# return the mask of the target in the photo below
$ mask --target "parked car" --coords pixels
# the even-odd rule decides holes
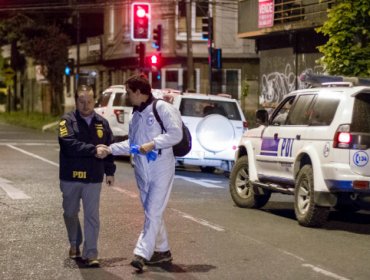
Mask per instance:
[[[331,83],[329,87],[323,87],[294,91],[285,97],[269,117],[266,110],[257,111],[256,118],[262,124],[257,128],[249,130],[243,135],[236,154],[236,161],[230,176],[230,192],[233,200],[237,206],[247,208],[261,208],[269,201],[272,192],[294,195],[294,211],[299,224],[305,226],[322,226],[326,221],[331,207],[344,211],[354,211],[369,208],[370,196],[370,87],[346,85]]]
[[[97,101],[95,105],[95,112],[107,119],[112,130],[115,142],[122,141],[128,138],[128,132],[129,122],[133,107],[128,98],[126,98],[127,93],[124,85],[113,85],[108,88],[99,96]]]
[[[247,128],[247,123],[238,101],[234,99],[215,95],[195,94],[181,94],[171,92],[164,95],[170,95],[172,102],[180,111],[184,123],[188,127],[192,137],[192,148],[190,152],[183,157],[177,157],[177,163],[180,164],[199,166],[203,172],[212,172],[217,168],[229,172],[234,162],[234,155],[243,133]]]

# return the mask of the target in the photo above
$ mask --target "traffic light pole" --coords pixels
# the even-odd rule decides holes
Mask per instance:
[[[191,32],[191,21],[192,17],[191,12],[191,0],[187,0],[189,1],[186,1],[186,23],[187,43],[187,91],[194,91],[194,71],[193,56]]]
[[[208,15],[208,49],[209,55],[208,53],[209,75],[209,94],[213,94],[212,83],[212,69],[213,43],[213,19],[211,14],[211,10],[209,10]]]
[[[139,67],[140,71],[144,71],[145,67],[146,67],[145,62],[145,55],[146,51],[145,48],[145,44],[142,42],[140,42],[138,46],[139,62]]]

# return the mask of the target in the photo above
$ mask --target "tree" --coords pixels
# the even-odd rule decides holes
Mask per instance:
[[[326,44],[319,47],[319,51],[324,55],[321,62],[329,73],[335,75],[366,77],[370,76],[370,5],[369,0],[339,0],[337,5],[330,9],[328,15],[328,19],[321,28],[317,28],[316,31],[328,36],[328,40]]]
[[[18,42],[21,36],[22,32],[22,26],[30,23],[31,19],[27,17],[22,15],[14,16],[0,22],[0,46],[7,44],[10,44],[11,48],[11,57],[10,66],[14,71],[18,71],[23,75],[25,68],[25,59],[19,50],[17,42]],[[8,112],[16,109],[17,94],[16,90],[17,80],[17,75],[15,75],[13,79],[13,90],[9,93],[7,103]]]
[[[23,33],[23,37],[21,40],[21,44],[26,56],[32,57],[35,61],[35,63],[46,67],[47,71],[46,77],[51,85],[51,113],[58,116],[62,111],[63,95],[63,74],[66,62],[68,58],[68,46],[70,41],[67,35],[61,32],[57,26],[47,26],[33,25],[24,28]]]
[[[0,46],[7,43],[16,46],[17,53],[12,54],[12,60],[17,57],[18,50],[23,51],[25,56],[31,57],[35,60],[35,64],[40,64],[48,69],[46,77],[50,83],[51,89],[51,111],[54,115],[58,115],[62,112],[63,90],[63,72],[68,56],[68,46],[70,42],[69,37],[60,31],[56,25],[48,25],[34,20],[22,14],[18,14],[1,22],[0,27]]]

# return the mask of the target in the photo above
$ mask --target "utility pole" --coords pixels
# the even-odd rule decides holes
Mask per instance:
[[[76,44],[77,49],[77,53],[76,62],[77,60],[76,66],[75,85],[75,89],[78,88],[79,84],[80,68],[80,13],[78,5],[76,10],[77,14],[77,24],[76,22],[77,27]]]
[[[194,91],[194,69],[193,58],[192,39],[192,35],[191,24],[192,16],[191,12],[192,0],[187,0],[186,3],[186,23],[187,43],[187,86],[187,90],[190,91]]]
[[[79,76],[80,64],[80,13],[77,0],[69,0],[68,3],[72,11],[71,23],[75,22],[74,21],[73,18],[76,17],[76,66],[76,70],[74,74],[73,87],[74,95],[77,91],[78,81]]]

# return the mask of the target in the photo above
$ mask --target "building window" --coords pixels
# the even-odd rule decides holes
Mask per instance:
[[[191,28],[192,40],[202,40],[202,18],[208,16],[209,9],[211,9],[209,1],[201,1],[197,2],[193,1],[191,3]],[[177,21],[176,19],[177,40],[186,40],[186,2],[190,0],[178,0],[177,3],[176,11],[176,15]]]
[[[163,75],[162,84],[162,88],[169,88],[178,90],[182,91],[186,91],[188,87],[187,86],[186,74],[186,70],[185,70],[181,68],[165,68],[167,69],[162,69],[162,77]],[[199,92],[200,88],[200,69],[195,69],[194,72],[194,88],[196,92]]]
[[[212,73],[212,93],[216,94],[221,93],[225,93],[231,95],[233,99],[238,99],[240,98],[241,86],[241,70],[239,69],[225,69],[221,70],[214,70]]]
[[[193,87],[189,87],[188,88],[187,81],[187,70],[183,70],[182,73],[183,71],[182,86],[183,84],[182,89],[183,91],[187,91],[191,88],[196,92],[200,93],[200,69],[196,68],[198,69],[194,69],[193,80],[194,82]]]
[[[179,75],[178,70],[169,70],[165,72],[165,88],[179,89]]]

